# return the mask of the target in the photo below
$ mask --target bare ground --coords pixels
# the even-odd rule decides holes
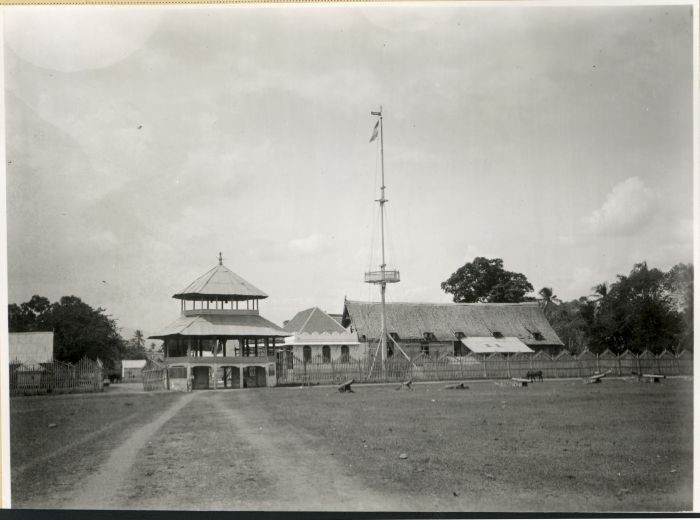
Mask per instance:
[[[136,509],[276,510],[426,510],[430,511],[509,510],[683,510],[692,508],[692,382],[668,381],[661,385],[634,385],[612,381],[583,387],[579,382],[549,382],[522,390],[478,382],[465,391],[445,391],[441,385],[421,385],[413,392],[397,392],[392,388],[359,387],[356,394],[339,394],[331,388],[206,391],[184,394],[105,395],[88,399],[40,398],[12,400],[13,506]],[[58,425],[47,430],[49,420]]]

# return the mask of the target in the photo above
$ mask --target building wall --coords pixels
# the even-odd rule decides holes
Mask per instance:
[[[353,359],[358,359],[366,356],[367,350],[366,344],[361,344],[357,345],[348,345],[349,357]],[[342,345],[329,345],[331,360],[333,362],[340,362],[341,360]],[[323,348],[323,344],[311,344],[311,355],[312,359],[322,356]],[[300,360],[304,359],[303,351],[305,345],[293,345],[293,355]]]
[[[423,345],[427,345],[429,351],[428,356],[438,358],[447,355],[455,355],[455,342],[430,342],[426,344],[419,341],[410,341],[402,340],[397,342],[407,355],[412,358],[421,354]],[[550,355],[555,355],[559,353],[563,347],[556,345],[527,345],[536,352],[543,351]],[[372,352],[376,347],[376,339],[373,344],[367,343],[361,343],[367,351],[371,346]],[[462,355],[466,355],[470,351],[465,347],[458,345],[458,347],[462,353]],[[391,341],[389,345],[394,348],[394,354],[402,355]]]
[[[122,378],[124,381],[129,380],[133,381],[136,380],[141,380],[142,376],[141,373],[143,368],[135,368],[123,367],[123,371]]]

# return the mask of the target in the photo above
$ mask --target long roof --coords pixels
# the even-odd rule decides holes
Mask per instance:
[[[254,337],[285,337],[291,335],[268,320],[256,314],[212,314],[202,314],[189,316],[183,315],[155,335],[149,337],[156,339],[163,339],[174,336],[186,336],[239,337],[243,336]]]
[[[458,332],[467,337],[493,337],[493,332],[500,332],[503,336],[516,337],[527,345],[564,345],[547,320],[538,302],[518,303],[489,303],[469,304],[447,303],[401,303],[386,303],[387,331],[397,333],[400,339],[411,340],[423,339],[426,332],[433,333],[438,341],[456,341]],[[381,304],[376,302],[365,302],[346,300],[343,318],[343,325],[351,324],[360,337],[365,336],[369,339],[377,339],[381,332]]]
[[[469,337],[461,339],[462,343],[473,352],[479,354],[502,353],[531,353],[534,351],[516,337],[505,337],[498,339],[492,337]]]
[[[194,300],[204,300],[212,298],[223,298],[229,300],[237,300],[260,299],[267,298],[268,295],[221,264],[219,264],[198,278],[181,291],[172,296],[173,298]]]

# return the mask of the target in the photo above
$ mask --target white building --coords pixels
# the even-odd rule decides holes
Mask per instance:
[[[348,331],[329,315],[317,307],[313,307],[298,313],[283,326],[284,330],[293,336],[285,338],[284,351],[281,353],[289,363],[289,357],[292,356],[304,362],[344,362],[362,357],[366,354],[366,348],[360,345],[356,333]]]

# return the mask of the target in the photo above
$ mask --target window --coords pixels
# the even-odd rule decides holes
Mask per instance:
[[[497,339],[501,339],[504,337],[502,333],[498,331],[493,331],[492,333],[493,337]]]
[[[464,332],[460,331],[455,331],[455,333],[454,333],[456,338],[461,340],[462,339],[466,336]]]
[[[535,331],[536,332],[532,332],[532,334],[535,340],[540,341],[544,340],[544,336],[539,332]]]
[[[303,347],[303,360],[305,363],[310,362],[311,358],[311,347],[307,345]]]
[[[430,348],[428,343],[425,343],[421,344],[421,353],[426,355],[429,356],[430,354]]]
[[[465,354],[465,348],[461,341],[456,341],[454,342],[453,343],[453,352],[454,356],[459,357],[464,356]]]
[[[331,360],[330,348],[327,344],[322,347],[322,359],[324,363],[329,363]]]
[[[186,367],[178,366],[169,367],[168,371],[168,375],[170,379],[185,379],[187,371]]]
[[[432,342],[437,341],[435,336],[434,333],[430,332],[424,332],[423,337],[424,335],[424,341],[429,342],[434,341]]]
[[[284,353],[286,360],[286,365],[288,369],[293,369],[293,361],[294,363],[293,351],[292,346],[286,346],[285,349]]]
[[[346,345],[342,345],[341,348],[341,362],[345,362],[345,363],[349,362],[349,347]]]
[[[401,339],[400,338],[397,332],[392,332],[389,334],[392,339],[396,342],[397,342]]]

